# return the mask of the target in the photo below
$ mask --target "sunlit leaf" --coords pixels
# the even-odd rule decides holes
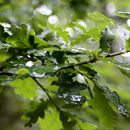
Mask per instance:
[[[16,94],[18,94],[26,98],[31,99],[37,96],[38,96],[37,89],[37,84],[32,80],[34,79],[28,78],[24,79],[17,79],[10,83],[11,86],[14,87]]]
[[[59,118],[59,113],[53,108],[49,107],[46,111],[45,109],[45,115],[44,119],[39,118],[38,120],[38,124],[39,124],[41,130],[61,130],[59,129],[63,128],[62,123]]]
[[[114,25],[114,20],[111,19],[104,15],[100,13],[95,11],[96,12],[92,12],[90,13],[89,11],[88,16],[88,17],[96,22],[96,26],[100,29],[104,29],[106,26],[110,25]]]
[[[8,60],[11,56],[8,52],[2,51],[0,51],[0,62],[4,62]]]
[[[16,72],[17,75],[21,76],[29,74],[29,70],[28,70],[24,68],[20,68],[22,69],[18,69]]]
[[[66,43],[68,43],[70,37],[67,31],[63,30],[65,29],[60,26],[55,25],[51,24],[48,24],[48,26],[52,31],[56,32],[58,36],[62,38],[65,42]]]

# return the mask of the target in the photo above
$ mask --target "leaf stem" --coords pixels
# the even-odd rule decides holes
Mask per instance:
[[[48,94],[47,89],[44,88],[38,81],[35,77],[31,77],[38,85],[45,93],[48,97],[49,99],[54,105],[58,111],[61,111],[59,107],[57,105],[52,99],[50,95]]]

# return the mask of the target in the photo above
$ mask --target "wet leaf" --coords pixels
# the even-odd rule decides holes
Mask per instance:
[[[58,68],[57,66],[40,66],[36,67],[28,68],[30,71],[30,75],[34,77],[41,78],[45,76],[45,74],[51,74],[55,72]]]
[[[119,95],[115,92],[113,92],[107,87],[102,87],[102,91],[103,90],[105,95],[108,100],[109,98],[109,102],[110,100],[117,108],[120,114],[125,115],[123,116],[129,117],[128,112],[123,104],[121,103]]]
[[[73,81],[73,76],[74,78],[75,74],[70,75],[66,73],[63,74],[63,72],[60,76],[59,74],[59,78],[58,81],[54,81],[53,83],[54,85],[58,85],[59,87],[58,92],[58,96],[59,98],[63,98],[66,104],[81,104],[85,102],[86,100],[85,96],[81,95],[80,96],[80,91],[83,90],[87,89],[87,85],[82,83],[76,82],[78,81]]]

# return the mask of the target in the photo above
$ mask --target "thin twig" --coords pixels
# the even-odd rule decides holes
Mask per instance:
[[[31,77],[38,85],[45,93],[47,95],[49,99],[54,105],[59,112],[60,110],[60,109],[57,105],[52,99],[50,95],[48,94],[47,89],[44,88],[38,81],[35,77]]]
[[[92,63],[96,62],[98,60],[95,58],[92,59],[88,61],[85,61],[74,64],[71,64],[67,66],[62,67],[58,70],[68,69],[69,68],[74,68],[76,66],[85,64]]]
[[[74,66],[82,65],[90,63],[94,63],[95,62],[103,59],[104,58],[100,58],[96,57],[98,58],[95,57],[89,60],[90,61],[85,61],[74,64],[72,64],[65,66],[61,67],[58,71],[65,69],[72,68],[76,67]],[[127,52],[119,52],[115,53],[109,54],[105,56],[107,58],[114,57],[122,54],[129,53]]]
[[[106,58],[109,57],[107,58],[117,56],[122,54],[129,53],[127,52],[122,51],[120,52],[112,53],[107,55]]]

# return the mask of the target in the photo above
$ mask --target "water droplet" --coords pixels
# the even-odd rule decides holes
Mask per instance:
[[[35,64],[31,61],[28,61],[25,65],[28,67],[31,67]]]
[[[120,105],[118,108],[119,113],[127,117],[129,117],[128,113],[126,109],[123,105]]]
[[[85,97],[80,95],[76,95],[68,93],[67,94],[63,94],[63,98],[64,98],[66,103],[69,104],[80,104],[86,101]]]
[[[50,15],[52,12],[52,10],[48,7],[45,5],[43,5],[39,7],[34,11],[37,12],[43,15]]]
[[[32,71],[31,76],[38,78],[41,78],[45,76],[45,73],[41,73],[33,72]]]
[[[57,16],[56,15],[52,15],[48,18],[48,22],[51,24],[55,24],[59,23],[59,20]]]

